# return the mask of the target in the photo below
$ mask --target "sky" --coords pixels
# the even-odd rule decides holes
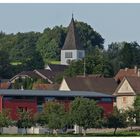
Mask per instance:
[[[10,33],[25,32],[33,31],[38,32],[43,32],[44,29],[48,27],[53,27],[57,25],[60,26],[58,25],[68,26],[70,22],[72,16],[72,12],[74,15],[74,19],[79,20],[77,21],[82,21],[88,24],[96,31],[105,39],[105,49],[111,42],[115,42],[128,41],[126,42],[137,41],[140,45],[140,3],[138,4],[126,4],[128,3],[122,4],[109,4],[107,3],[103,4],[98,4],[94,3],[86,4],[85,3],[81,4],[80,3],[76,4],[65,4],[59,3],[51,4],[47,3],[41,4],[38,3],[34,4],[33,3],[29,4],[14,4],[16,3],[8,4],[4,4],[0,3],[0,30],[8,34]]]

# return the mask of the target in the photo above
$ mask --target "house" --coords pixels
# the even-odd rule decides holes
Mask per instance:
[[[85,76],[87,77],[83,76],[78,76],[76,77],[68,77],[64,78],[60,86],[59,90],[68,91],[90,91],[106,93],[107,94],[112,95],[116,89],[118,85],[116,81],[112,78],[97,77],[91,76]]]
[[[68,28],[68,32],[63,46],[61,52],[61,64],[66,65],[68,65],[70,61],[74,60],[78,60],[84,58],[85,56],[85,51],[81,42],[78,35],[74,20],[73,15],[70,23],[70,24]]]
[[[136,97],[136,96],[140,96],[140,77],[134,76],[130,76],[132,77],[124,77],[123,79],[115,91],[113,95],[116,96],[116,105],[118,109],[122,109],[126,110],[126,109],[134,107],[133,106],[134,101]]]
[[[32,114],[34,114],[42,111],[44,103],[46,103],[49,101],[54,101],[64,105],[66,111],[70,109],[70,105],[71,103],[75,98],[76,97],[82,97],[96,100],[98,105],[102,107],[104,111],[105,116],[113,111],[113,106],[114,96],[99,92],[80,91],[60,91],[38,90],[17,90],[11,89],[9,90],[0,90],[0,113],[3,109],[7,109],[10,110],[10,117],[14,120],[16,120],[18,116],[17,115],[17,110],[19,109],[32,110]]]
[[[48,65],[47,65],[45,69],[36,69],[32,71],[24,71],[16,75],[9,80],[9,82],[14,83],[16,79],[21,78],[25,79],[24,78],[40,79],[47,81],[47,82],[52,84],[53,83],[55,82],[55,77],[56,79],[58,75],[59,76],[63,75],[64,72],[67,67],[66,65],[50,64]]]
[[[42,77],[33,71],[24,71],[16,75],[9,80],[10,83],[14,83],[16,79],[22,78],[23,79],[27,78],[36,79],[44,79]]]
[[[127,76],[132,77],[130,76],[135,77],[139,77],[140,75],[140,68],[139,70],[136,66],[132,69],[127,68],[123,69],[120,69],[118,73],[116,74],[115,79],[115,80],[119,82],[123,80],[123,78]]]

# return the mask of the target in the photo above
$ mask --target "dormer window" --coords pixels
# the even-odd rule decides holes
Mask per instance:
[[[72,58],[72,52],[65,52],[65,58]]]

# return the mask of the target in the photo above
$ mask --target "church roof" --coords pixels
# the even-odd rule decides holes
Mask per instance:
[[[63,50],[84,50],[84,49],[82,45],[78,36],[77,29],[76,31],[75,23],[73,18],[73,16],[70,24],[68,28],[68,32],[65,40],[64,45],[62,49]]]

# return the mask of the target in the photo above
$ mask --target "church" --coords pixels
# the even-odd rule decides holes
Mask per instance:
[[[75,60],[79,60],[85,57],[85,51],[81,42],[78,35],[74,20],[73,15],[70,23],[70,24],[68,28],[68,32],[63,46],[61,52],[61,64],[63,65],[67,65],[71,62],[69,61]]]

